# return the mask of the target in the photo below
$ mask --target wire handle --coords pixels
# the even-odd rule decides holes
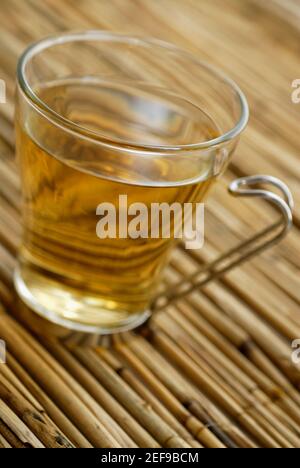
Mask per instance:
[[[266,200],[280,212],[280,219],[276,222],[249,239],[242,242],[232,249],[223,254],[214,261],[184,280],[168,288],[154,299],[151,306],[151,311],[156,312],[171,304],[211,281],[218,278],[233,268],[264,251],[279,242],[287,235],[293,224],[293,217],[292,212],[294,207],[294,203],[292,195],[287,185],[277,178],[267,175],[257,175],[237,179],[232,182],[228,189],[230,194],[237,197],[254,197]],[[281,191],[282,197],[271,191],[257,188],[258,185],[269,185]]]

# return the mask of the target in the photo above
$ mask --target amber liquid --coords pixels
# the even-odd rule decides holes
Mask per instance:
[[[23,197],[23,239],[16,278],[17,289],[25,301],[38,312],[59,323],[72,327],[77,326],[105,331],[128,328],[144,314],[157,289],[162,271],[168,260],[170,252],[175,243],[174,239],[130,239],[99,239],[96,234],[96,227],[99,217],[95,214],[98,203],[106,202],[114,204],[117,209],[119,195],[127,195],[129,204],[140,201],[150,207],[151,202],[201,202],[214,181],[213,177],[205,178],[205,168],[192,183],[181,183],[180,178],[189,163],[178,164],[178,181],[172,183],[177,163],[163,164],[148,160],[137,154],[134,164],[109,164],[114,158],[114,149],[105,151],[105,161],[101,146],[88,150],[79,138],[70,146],[55,126],[44,127],[42,122],[29,113],[22,125],[17,114],[17,146],[22,179]],[[108,140],[117,139],[149,144],[166,144],[171,146],[211,139],[218,133],[216,127],[206,114],[188,104],[154,91],[105,87],[86,82],[52,83],[38,91],[44,101],[61,115],[91,131],[96,131],[104,135]],[[48,149],[54,141],[62,149],[58,157]]]

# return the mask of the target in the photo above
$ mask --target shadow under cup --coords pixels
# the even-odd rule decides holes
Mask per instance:
[[[17,152],[21,174],[23,200],[22,211],[23,235],[15,277],[15,285],[21,299],[34,311],[53,322],[71,329],[102,334],[122,331],[136,327],[149,317],[151,303],[162,280],[162,273],[176,242],[175,235],[152,237],[150,231],[151,220],[147,219],[149,230],[138,238],[132,238],[125,232],[132,218],[133,211],[123,220],[124,206],[119,205],[122,198],[130,208],[143,204],[150,216],[152,204],[191,203],[195,205],[203,200],[212,184],[225,169],[248,118],[247,103],[239,88],[229,79],[189,54],[161,41],[144,39],[97,31],[62,35],[43,40],[28,48],[19,61],[16,118]],[[99,206],[115,207],[113,232],[106,237],[98,232],[100,216]]]

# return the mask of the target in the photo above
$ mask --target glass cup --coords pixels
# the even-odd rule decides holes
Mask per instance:
[[[171,251],[178,241],[174,232],[168,236],[163,235],[163,220],[155,237],[144,231],[142,236],[129,237],[128,227],[141,204],[151,212],[152,205],[195,204],[202,202],[210,188],[226,168],[240,135],[248,120],[248,107],[245,97],[235,83],[213,68],[174,46],[157,40],[132,37],[100,31],[89,31],[59,35],[45,39],[29,47],[19,60],[16,112],[17,155],[21,171],[23,235],[15,276],[16,289],[23,302],[37,313],[53,322],[75,330],[103,334],[131,329],[143,323],[149,316],[149,307],[155,296]],[[104,221],[111,207],[116,207],[109,226]]]

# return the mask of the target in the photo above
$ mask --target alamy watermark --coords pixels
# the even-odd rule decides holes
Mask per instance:
[[[118,207],[111,203],[104,202],[99,204],[95,213],[101,217],[96,226],[96,234],[101,239],[124,239],[128,238],[135,239],[148,239],[171,238],[184,240],[186,249],[199,249],[203,247],[204,243],[204,203],[183,203],[175,202],[171,204],[165,202],[161,203],[151,203],[149,206],[143,203],[138,202],[128,205],[128,199],[127,195],[119,195]]]
[[[6,85],[4,80],[0,79],[0,104],[2,104],[6,103]]]
[[[292,88],[296,88],[292,91],[291,98],[293,103],[295,104],[299,104],[300,102],[300,79],[295,79],[292,83]]]
[[[6,345],[4,340],[0,340],[0,364],[5,364],[6,362]]]
[[[294,350],[292,353],[291,358],[293,363],[297,365],[300,365],[300,339],[296,339],[292,342],[291,346]]]

